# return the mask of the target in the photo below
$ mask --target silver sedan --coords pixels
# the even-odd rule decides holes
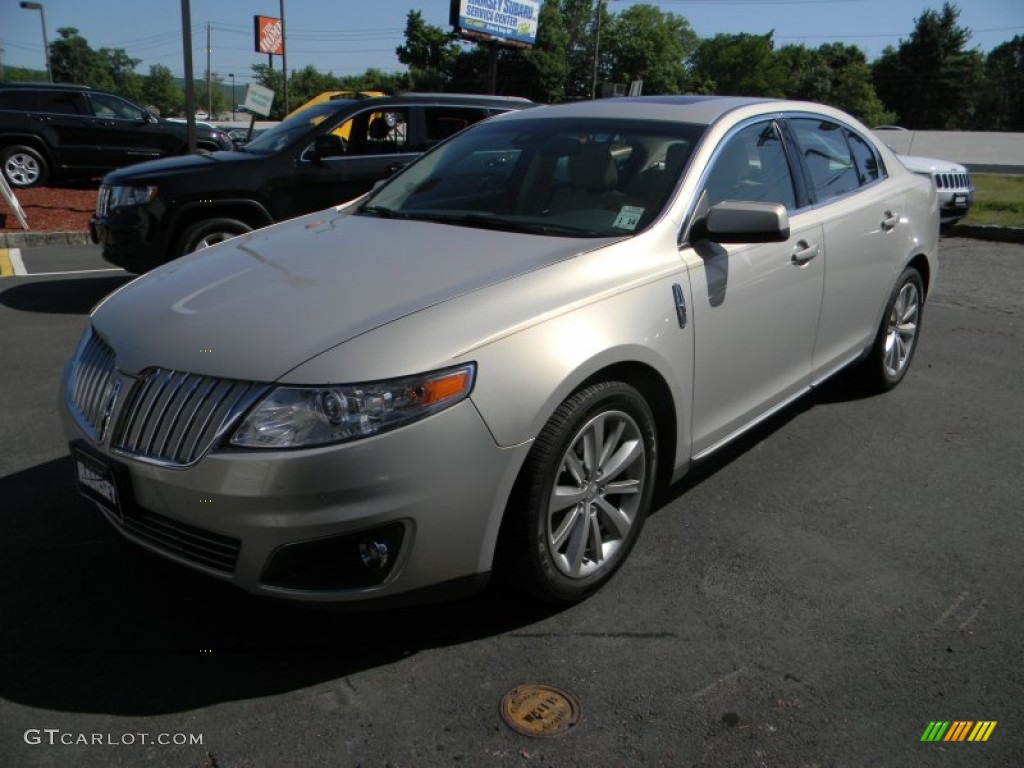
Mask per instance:
[[[79,489],[126,538],[167,557],[258,594],[306,601],[417,600],[477,589],[495,572],[544,600],[567,603],[585,598],[613,576],[636,544],[656,487],[679,478],[693,465],[842,369],[876,392],[896,386],[907,373],[919,338],[924,303],[937,271],[938,207],[932,183],[908,171],[863,125],[835,109],[808,103],[713,97],[647,97],[538,108],[497,117],[454,136],[360,200],[248,234],[169,264],[123,287],[96,307],[64,376],[63,413]]]

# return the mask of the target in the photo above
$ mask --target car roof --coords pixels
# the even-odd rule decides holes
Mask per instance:
[[[28,89],[47,90],[77,90],[90,91],[94,89],[87,85],[64,83],[34,82],[1,82],[0,88]]]
[[[730,112],[753,107],[761,107],[756,112],[810,111],[822,114],[834,114],[828,107],[808,102],[764,98],[706,95],[684,96],[649,96],[614,98],[565,103],[508,117],[508,119],[527,119],[557,117],[627,118],[641,116],[645,119],[679,121],[695,124],[711,125]]]

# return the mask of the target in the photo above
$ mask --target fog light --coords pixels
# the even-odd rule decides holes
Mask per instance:
[[[290,589],[319,590],[357,589],[375,586],[385,581],[396,566],[403,543],[406,525],[398,520],[381,526],[349,534],[287,544],[275,551],[263,572],[261,581],[268,586]]]
[[[360,541],[359,546],[359,552],[363,565],[371,569],[376,570],[386,567],[389,560],[389,552],[386,544],[371,537],[367,537]]]

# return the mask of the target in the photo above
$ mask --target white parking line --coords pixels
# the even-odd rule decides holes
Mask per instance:
[[[110,272],[124,272],[125,270],[113,267],[111,268],[104,268],[80,270],[59,271],[49,272],[25,273],[28,276],[48,276],[71,275]]]
[[[26,275],[27,272],[23,262],[19,248],[13,248],[8,250],[8,255],[15,276]]]

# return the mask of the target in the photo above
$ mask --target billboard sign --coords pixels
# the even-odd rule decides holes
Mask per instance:
[[[451,13],[451,24],[459,31],[472,37],[491,37],[523,45],[535,45],[538,27],[540,4],[537,0],[452,0]]]
[[[256,15],[254,19],[255,43],[255,51],[259,53],[284,55],[283,24],[281,19],[271,17]]]

